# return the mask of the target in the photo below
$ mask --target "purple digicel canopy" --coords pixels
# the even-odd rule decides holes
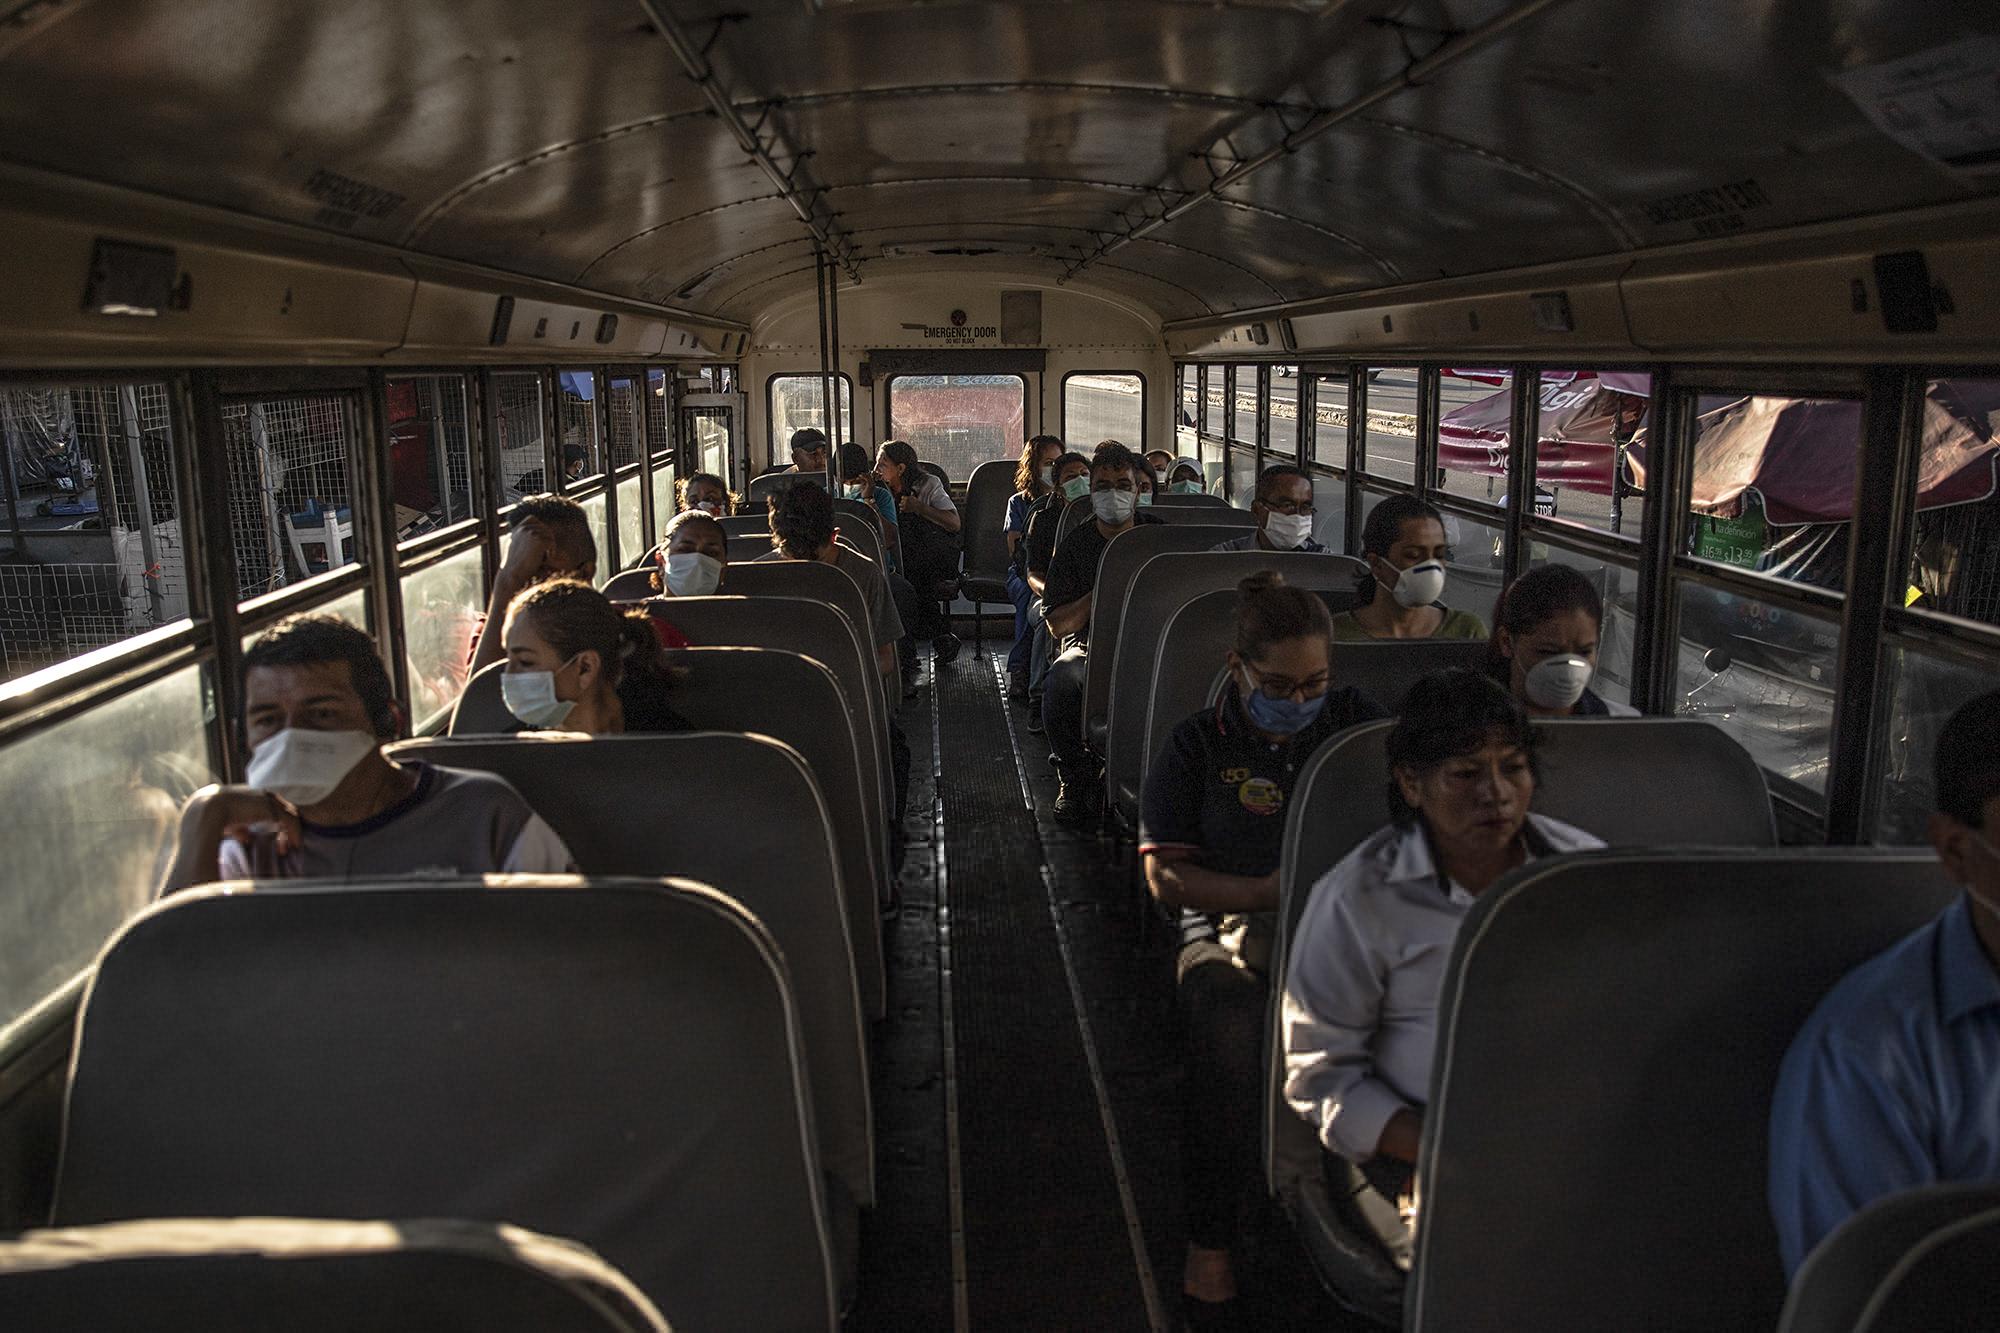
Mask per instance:
[[[1862,410],[1860,402],[1759,397],[1703,401],[1697,425],[1691,507],[1698,513],[1735,516],[1746,492],[1757,492],[1769,523],[1780,526],[1844,521],[1851,517]],[[1541,386],[1541,424],[1536,461],[1537,483],[1609,495],[1620,439],[1625,440],[1630,485],[1644,487],[1650,379],[1646,374],[1608,373]],[[1979,501],[1994,494],[2000,451],[2000,382],[1943,380],[1932,383],[1925,401],[1917,503],[1922,510]],[[1511,394],[1503,392],[1461,407],[1440,422],[1439,465],[1449,470],[1500,476],[1505,474]]]

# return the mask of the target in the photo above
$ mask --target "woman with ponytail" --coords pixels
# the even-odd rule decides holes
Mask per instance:
[[[1183,1311],[1193,1327],[1228,1318],[1237,1285],[1230,1253],[1241,1235],[1256,1189],[1269,956],[1279,901],[1278,871],[1286,808],[1308,759],[1324,741],[1346,728],[1387,714],[1355,688],[1331,685],[1332,619],[1320,598],[1265,570],[1240,582],[1235,647],[1226,655],[1230,679],[1218,704],[1181,722],[1146,780],[1139,845],[1150,890],[1165,907],[1180,912],[1183,942],[1177,966],[1185,1048],[1182,1163],[1189,1242],[1183,1277]]]
[[[501,687],[508,708],[525,729],[565,730],[600,735],[634,732],[673,732],[693,729],[668,703],[671,674],[650,619],[643,610],[621,611],[588,584],[574,580],[552,580],[526,590],[509,603],[504,634],[506,660]]]

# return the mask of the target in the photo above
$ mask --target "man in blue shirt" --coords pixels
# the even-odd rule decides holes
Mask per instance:
[[[1930,835],[1945,872],[1966,891],[1934,921],[1850,973],[1825,997],[1795,1039],[1782,1068],[1771,1116],[1770,1197],[1786,1270],[1794,1275],[1810,1251],[1845,1219],[1880,1197],[1930,1183],[2000,1181],[2000,903],[2000,708],[2000,690],[1963,705],[1939,735],[1934,763],[1939,810],[1931,818]]]

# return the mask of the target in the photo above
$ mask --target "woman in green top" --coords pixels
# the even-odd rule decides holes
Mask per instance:
[[[1369,514],[1362,533],[1362,553],[1371,575],[1360,587],[1361,606],[1333,618],[1333,636],[1336,641],[1433,638],[1484,639],[1488,627],[1474,614],[1446,607],[1440,600],[1446,581],[1445,562],[1451,555],[1441,514],[1433,506],[1411,495],[1395,495],[1380,501]]]

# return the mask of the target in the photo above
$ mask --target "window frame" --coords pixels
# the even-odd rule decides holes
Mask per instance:
[[[779,459],[779,449],[789,447],[789,439],[783,442],[778,439],[775,405],[775,384],[779,378],[795,378],[824,381],[824,374],[817,369],[806,371],[783,370],[768,372],[764,378],[765,420],[768,467],[789,466],[789,453],[782,464]],[[858,388],[852,375],[845,371],[834,372],[840,382],[835,389],[836,400],[844,391],[847,401],[847,423],[842,443],[859,443],[854,427],[858,418]]]
[[[1070,380],[1081,376],[1122,377],[1137,378],[1140,384],[1140,437],[1135,447],[1141,454],[1148,450],[1150,427],[1150,383],[1146,373],[1137,369],[1103,370],[1083,369],[1064,372],[1059,383],[1059,399],[1058,434],[1066,443],[1066,447],[1074,449],[1078,445],[1070,440],[1068,426],[1068,386]]]

